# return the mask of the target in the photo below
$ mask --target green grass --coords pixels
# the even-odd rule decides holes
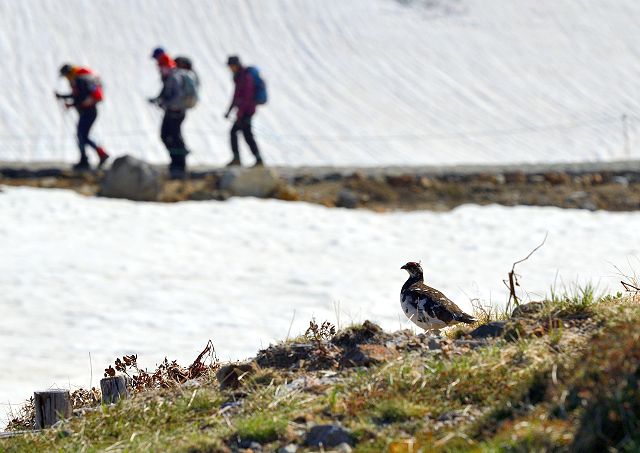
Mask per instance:
[[[595,287],[588,285],[559,293],[554,291],[540,314],[517,322],[518,335],[510,341],[500,340],[488,346],[472,350],[455,347],[452,339],[440,352],[422,350],[404,351],[395,359],[371,368],[339,370],[328,382],[324,373],[266,368],[246,378],[239,390],[220,392],[213,376],[205,379],[197,389],[146,391],[113,407],[103,407],[41,433],[0,440],[0,451],[119,451],[222,452],[240,439],[261,442],[267,452],[293,442],[302,446],[309,423],[339,423],[352,432],[358,452],[401,451],[407,439],[429,452],[477,451],[481,452],[570,451],[604,451],[611,446],[620,451],[637,451],[640,444],[640,402],[638,384],[640,373],[640,302],[616,297],[600,298]],[[290,387],[290,382],[306,378],[307,387]],[[222,409],[230,401],[240,401],[238,406]]]
[[[261,443],[268,443],[276,440],[285,433],[288,424],[287,420],[276,415],[272,415],[269,413],[259,413],[240,420],[237,424],[237,438],[255,441]]]

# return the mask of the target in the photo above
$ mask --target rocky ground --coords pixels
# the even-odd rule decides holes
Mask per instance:
[[[637,451],[640,446],[640,399],[638,389],[640,362],[640,338],[636,328],[640,313],[638,293],[599,298],[589,291],[579,291],[549,300],[518,306],[512,313],[478,310],[479,324],[449,330],[443,338],[408,331],[386,332],[370,321],[337,332],[332,324],[311,322],[306,334],[266,348],[248,362],[201,366],[200,357],[194,362],[202,372],[197,379],[186,379],[184,369],[167,362],[155,372],[145,373],[121,361],[116,361],[116,368],[133,376],[134,396],[113,406],[98,405],[99,393],[89,392],[75,399],[75,416],[43,432],[30,433],[34,409],[27,408],[9,426],[20,434],[0,440],[1,451],[93,451],[97,450],[124,451],[245,452],[275,451],[285,453],[300,451],[425,452],[456,451]]]
[[[361,208],[378,211],[395,210],[448,210],[465,203],[486,204],[549,206],[594,210],[631,211],[640,209],[640,164],[633,162],[603,164],[573,164],[534,166],[475,167],[339,168],[325,168],[223,169],[196,169],[183,179],[169,180],[156,170],[158,186],[148,199],[164,202],[173,202],[187,200],[224,200],[232,196],[244,196],[249,195],[293,201],[304,201],[332,207]],[[0,185],[12,185],[71,189],[88,196],[103,193],[106,172],[76,173],[65,169],[35,166],[20,167],[15,165],[0,167]]]

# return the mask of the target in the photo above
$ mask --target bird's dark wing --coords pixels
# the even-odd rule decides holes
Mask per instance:
[[[432,318],[436,318],[448,324],[454,322],[474,323],[475,319],[461,310],[456,304],[449,299],[441,292],[422,283],[416,283],[409,288],[409,292],[413,294],[415,298],[423,302],[423,307],[417,307],[423,309],[426,314]]]

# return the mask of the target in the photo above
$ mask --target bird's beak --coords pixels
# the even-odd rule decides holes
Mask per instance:
[[[399,269],[403,270],[406,270],[406,265],[404,265]]]

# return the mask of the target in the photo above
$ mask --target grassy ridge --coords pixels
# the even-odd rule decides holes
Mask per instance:
[[[147,451],[222,452],[236,450],[243,441],[256,441],[268,452],[291,443],[302,446],[309,427],[315,424],[339,424],[351,432],[356,452],[461,451],[606,451],[640,451],[640,398],[637,386],[640,378],[640,301],[630,297],[596,297],[592,289],[586,288],[572,296],[553,295],[536,313],[507,321],[504,337],[481,344],[466,340],[465,331],[456,331],[453,338],[442,343],[437,350],[401,346],[394,357],[367,367],[332,367],[311,371],[303,363],[289,367],[262,367],[242,379],[240,388],[221,390],[214,376],[206,376],[197,387],[186,386],[143,392],[112,407],[100,406],[44,432],[0,440],[0,451]],[[332,350],[316,339],[309,341],[318,354],[329,354]]]

